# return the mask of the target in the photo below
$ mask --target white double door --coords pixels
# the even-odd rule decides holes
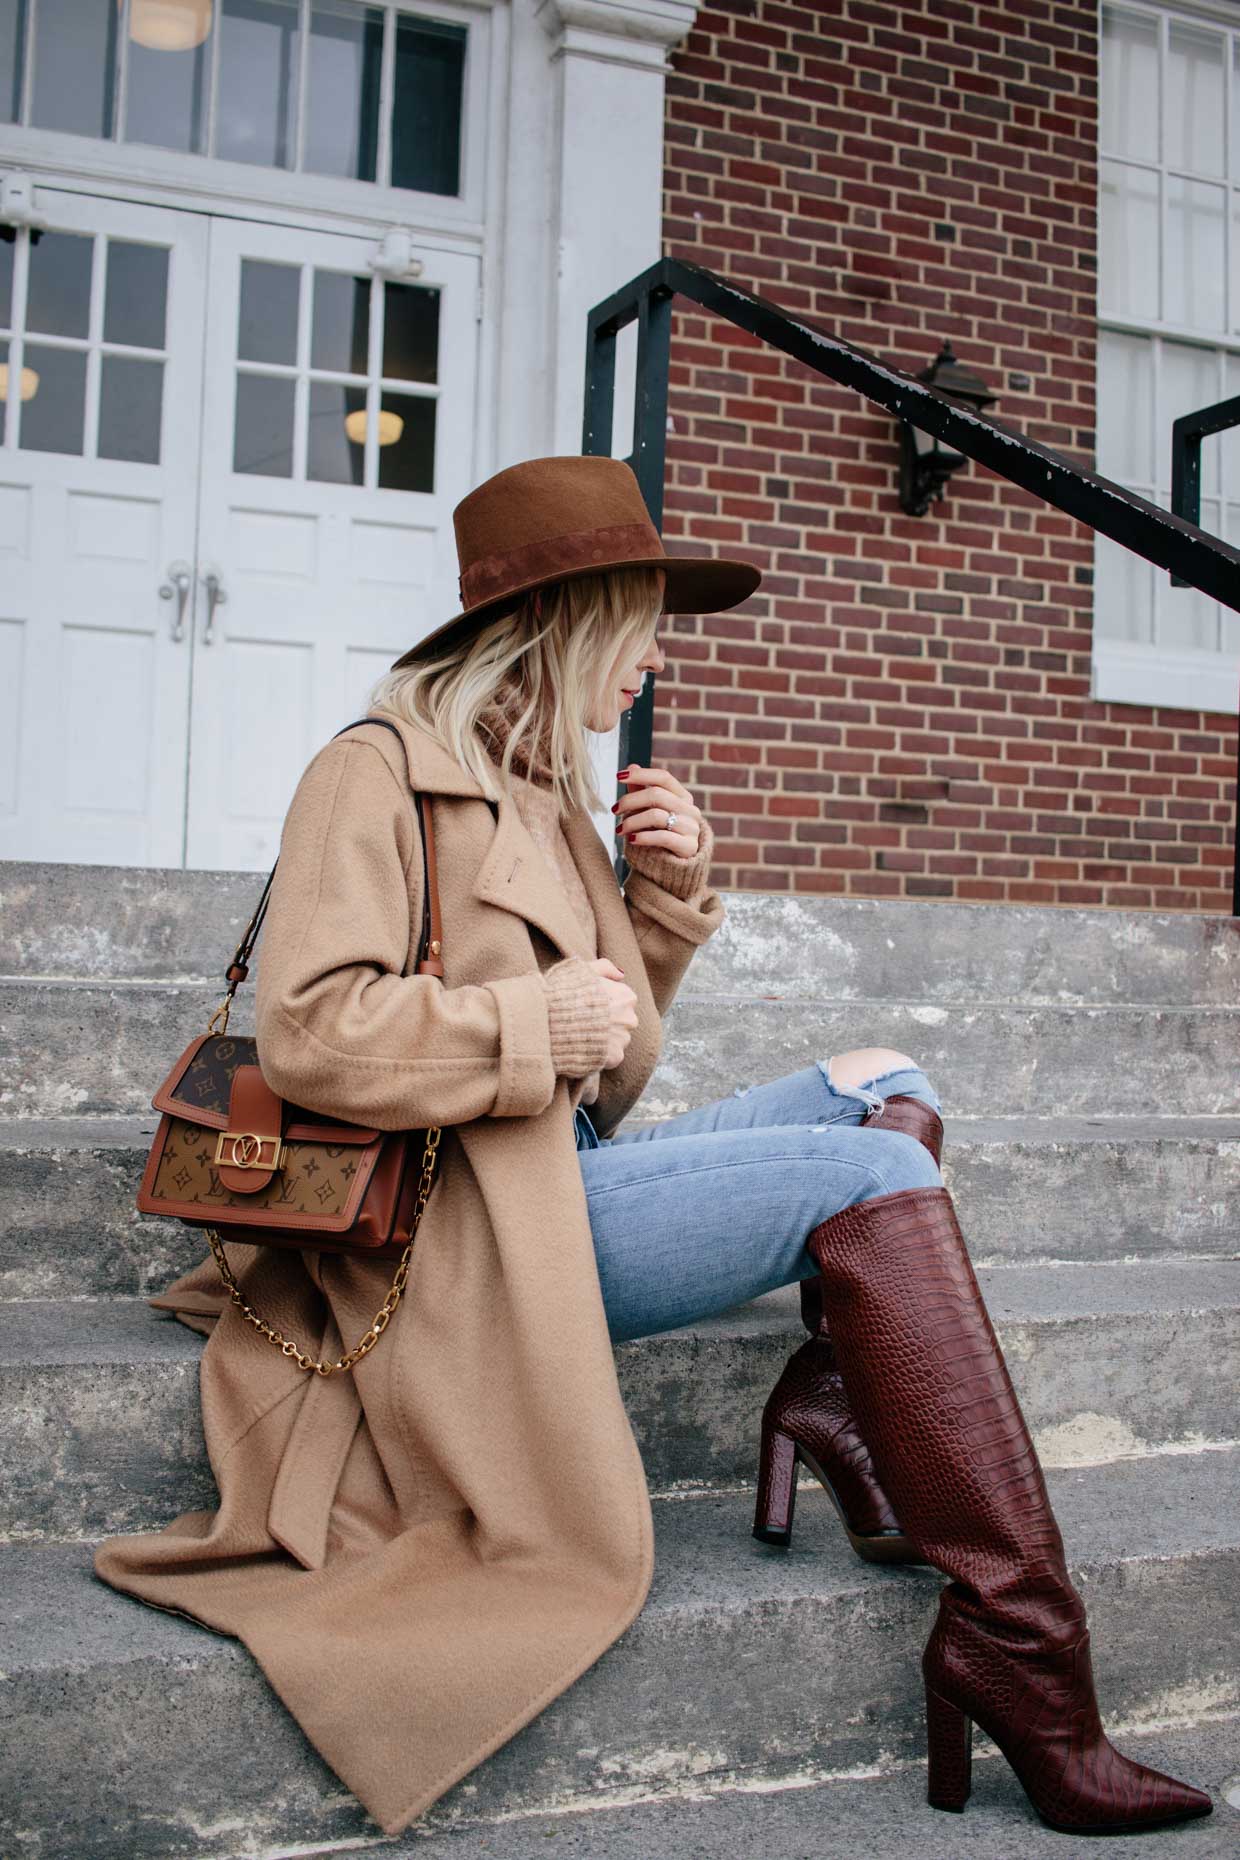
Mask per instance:
[[[386,280],[370,267],[376,241],[38,189],[46,231],[0,244],[0,672],[0,858],[257,870],[275,860],[285,807],[304,764],[338,727],[364,712],[372,686],[398,654],[458,608],[451,509],[471,486],[479,261],[469,255],[417,249],[422,270]]]

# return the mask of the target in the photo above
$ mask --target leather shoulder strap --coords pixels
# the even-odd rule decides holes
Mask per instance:
[[[442,947],[443,942],[434,840],[429,809],[424,806],[424,797],[415,791],[414,799],[419,815],[424,873],[422,927],[415,972],[443,976]],[[250,961],[265,917],[271,885],[278,865],[278,857],[268,877],[254,913],[242,936],[226,973],[229,1000],[239,984],[247,979]],[[390,729],[404,745],[400,730],[390,720],[367,716],[344,726],[335,737],[366,723]],[[499,813],[494,801],[488,803],[495,814]]]

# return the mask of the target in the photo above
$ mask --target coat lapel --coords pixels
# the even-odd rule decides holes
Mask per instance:
[[[513,800],[506,794],[501,797],[490,845],[472,887],[474,898],[512,912],[539,928],[564,955],[577,955],[589,959],[593,952],[588,948],[586,934],[562,889],[557,884],[549,863],[523,822]],[[583,871],[581,876],[592,896],[597,887],[597,879]],[[586,827],[602,853],[602,842],[587,816]],[[581,867],[581,855],[569,838],[575,862]]]

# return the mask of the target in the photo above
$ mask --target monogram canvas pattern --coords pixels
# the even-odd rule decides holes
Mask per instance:
[[[223,1186],[214,1162],[218,1134],[217,1130],[172,1117],[151,1190],[157,1199],[243,1209],[251,1214],[269,1211],[282,1214],[343,1215],[363,1161],[356,1146],[298,1141],[287,1144],[285,1167],[264,1190],[239,1196]],[[232,1064],[247,1063],[243,1055]],[[240,1047],[243,1042],[225,1042]]]
[[[234,1074],[241,1065],[257,1065],[256,1039],[252,1036],[217,1035],[205,1039],[182,1076],[172,1088],[172,1095],[185,1106],[227,1117]]]

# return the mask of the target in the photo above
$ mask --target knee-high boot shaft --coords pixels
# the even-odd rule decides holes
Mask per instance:
[[[834,1346],[854,1415],[909,1542],[950,1577],[922,1663],[927,1691],[930,1803],[959,1810],[969,1794],[970,1720],[980,1723],[1007,1757],[1039,1814],[1056,1829],[1122,1833],[1210,1813],[1209,1796],[1123,1756],[1105,1737],[1094,1697],[1084,1605],[1071,1580],[1039,1462],[969,1259],[949,1192],[941,1187],[880,1195],[835,1214],[812,1231],[806,1243],[820,1268],[823,1298]]]

